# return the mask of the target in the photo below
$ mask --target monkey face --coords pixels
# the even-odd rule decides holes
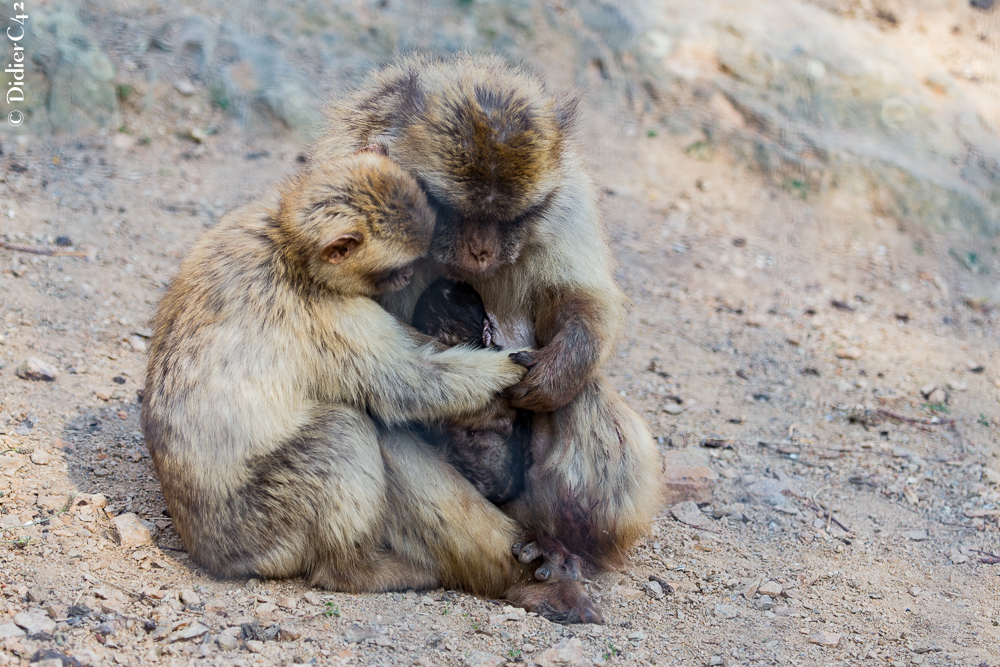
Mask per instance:
[[[489,216],[467,218],[450,206],[430,196],[429,200],[437,215],[437,220],[431,245],[431,257],[446,268],[449,274],[458,279],[472,279],[486,277],[493,273],[501,266],[515,263],[519,256],[537,211],[532,209],[510,220],[498,220]]]
[[[333,164],[319,166],[301,178],[283,198],[283,218],[289,218],[293,233],[299,242],[295,248],[308,259],[309,270],[313,277],[339,293],[372,296],[403,288],[412,279],[414,262],[428,251],[434,224],[434,214],[416,181],[391,160],[374,152],[367,152],[345,158]]]
[[[560,105],[543,93],[537,83],[525,76],[503,78],[481,72],[479,81],[462,78],[432,93],[421,90],[416,78],[398,85],[404,100],[401,125],[384,138],[389,154],[417,178],[438,218],[430,251],[434,259],[445,266],[456,279],[474,279],[490,275],[502,266],[516,262],[539,216],[544,214],[560,181],[564,143],[575,110],[572,100]]]

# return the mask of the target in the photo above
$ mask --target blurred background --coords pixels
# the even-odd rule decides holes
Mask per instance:
[[[500,2],[457,0],[323,2],[318,0],[173,2],[28,0],[26,6],[26,87],[24,103],[7,103],[26,115],[18,129],[4,123],[3,131],[38,139],[60,132],[103,137],[117,147],[146,146],[149,153],[166,133],[197,145],[220,133],[252,147],[261,135],[307,137],[318,128],[323,101],[343,91],[376,64],[401,51],[493,50],[542,72],[556,90],[578,89],[594,112],[590,119],[602,137],[633,144],[652,134],[668,134],[702,157],[718,150],[806,197],[837,191],[869,200],[874,213],[944,228],[964,227],[995,235],[1000,228],[1000,105],[997,13],[991,0],[780,0],[748,4],[731,0]]]

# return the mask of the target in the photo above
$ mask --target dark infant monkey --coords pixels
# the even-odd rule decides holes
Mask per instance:
[[[511,501],[523,491],[525,470],[530,464],[529,442],[532,412],[512,409],[508,414],[500,414],[488,424],[476,429],[470,429],[452,420],[444,420],[427,428],[423,434],[428,440],[442,448],[448,461],[489,500],[498,505]],[[412,323],[415,328],[449,346],[464,345],[475,348],[500,348],[500,338],[480,296],[470,284],[441,278],[426,289],[416,304]]]

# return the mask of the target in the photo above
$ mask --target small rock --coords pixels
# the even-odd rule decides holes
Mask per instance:
[[[31,453],[30,458],[31,462],[37,465],[48,465],[51,460],[51,455],[46,450],[40,449],[36,449]]]
[[[725,666],[725,657],[717,655],[711,657],[708,664],[711,667]]]
[[[714,607],[714,612],[717,617],[725,619],[733,619],[739,617],[739,609],[733,605],[721,604],[716,604]]]
[[[36,604],[41,605],[47,600],[48,594],[46,590],[38,587],[34,587],[29,589],[26,596],[29,602]]]
[[[750,581],[743,591],[744,599],[751,600],[758,591],[760,586],[764,583],[764,575],[757,575]]]
[[[862,352],[859,348],[851,346],[853,347],[840,348],[836,350],[836,357],[843,359],[857,360],[862,356]]]
[[[641,631],[636,631],[628,634],[627,638],[632,641],[642,641],[646,639],[645,633]]]
[[[902,534],[905,538],[915,541],[926,541],[929,537],[928,533],[926,529],[917,529],[915,530],[904,531]]]
[[[983,480],[988,483],[996,485],[1000,485],[1000,471],[989,468],[984,468],[983,473]]]
[[[171,633],[166,639],[167,643],[172,643],[178,641],[194,639],[200,637],[208,632],[209,628],[201,623],[195,622]]]
[[[926,399],[930,397],[933,392],[937,390],[937,385],[931,384],[920,388],[920,392],[922,396]]]
[[[62,509],[66,504],[66,500],[64,496],[45,493],[43,492],[38,495],[35,505],[43,510],[58,511]]]
[[[706,503],[711,502],[718,474],[709,467],[709,454],[704,449],[692,447],[670,450],[663,454],[663,473],[661,477],[665,498],[665,505],[672,506],[685,501],[692,501],[696,503]]]
[[[24,637],[26,633],[13,622],[8,622],[0,624],[0,641]]]
[[[264,648],[264,642],[257,640],[246,640],[246,646],[249,651],[256,654],[260,654]]]
[[[658,600],[663,599],[664,595],[661,585],[655,581],[649,581],[644,584],[644,589],[647,595],[652,598]]]
[[[953,564],[962,564],[967,563],[969,559],[967,555],[961,553],[958,549],[953,547],[954,548],[950,549],[948,555]]]
[[[28,636],[34,636],[40,634],[52,634],[56,629],[56,622],[44,615],[36,613],[21,612],[14,616],[14,623],[22,628]]]
[[[671,514],[677,520],[690,526],[705,527],[711,523],[710,519],[704,515],[693,501],[687,501],[678,503],[671,507]]]
[[[950,380],[948,383],[948,387],[953,391],[959,392],[963,392],[968,390],[968,386],[966,383],[956,380]]]
[[[57,657],[38,660],[31,663],[34,667],[63,667],[64,664],[62,659]]]
[[[782,589],[782,585],[772,580],[767,582],[759,587],[758,593],[774,598],[780,596]]]
[[[256,613],[260,616],[269,616],[278,610],[278,606],[275,604],[270,602],[266,602],[257,606]]]
[[[809,637],[809,642],[823,646],[830,647],[837,647],[841,639],[841,634],[820,630]]]
[[[119,132],[114,135],[111,140],[111,144],[112,148],[120,150],[127,150],[131,148],[135,145],[135,139],[131,136],[123,132]]]
[[[921,643],[913,646],[911,650],[915,653],[919,655],[934,652],[940,652],[943,650],[938,644],[934,643],[924,644],[926,643]]]
[[[614,586],[612,589],[612,594],[617,595],[627,600],[633,600],[637,599],[643,595],[642,591],[637,589],[625,586]]]
[[[314,605],[323,605],[323,598],[317,593],[313,591],[309,591],[302,595],[304,601],[309,604]]]
[[[233,635],[221,634],[216,637],[216,642],[223,650],[234,650],[238,645],[238,637]]]
[[[360,643],[369,639],[375,639],[377,632],[374,626],[362,626],[355,624],[349,627],[345,633],[344,640],[347,643]]]
[[[182,590],[179,594],[179,598],[182,603],[186,605],[197,605],[201,604],[201,598],[194,590]]]
[[[380,635],[375,638],[375,645],[382,647],[393,647],[393,642],[388,636]]]
[[[111,536],[122,548],[130,548],[140,546],[149,545],[153,543],[152,534],[153,528],[152,524],[141,519],[135,513],[125,513],[111,519]]]
[[[285,610],[290,611],[294,610],[297,605],[298,601],[295,597],[287,596],[286,597],[282,597],[277,600],[277,605],[281,608]]]
[[[147,345],[144,339],[137,335],[131,335],[126,338],[128,343],[133,350],[137,352],[147,352]]]
[[[941,389],[936,389],[927,396],[927,401],[932,404],[936,405],[941,404],[945,404],[947,401],[947,396],[945,392]]]
[[[540,667],[546,667],[581,666],[590,664],[590,660],[584,661],[582,641],[574,637],[573,639],[563,640],[555,646],[532,657],[530,664]]]
[[[663,407],[663,411],[669,414],[675,415],[680,414],[684,411],[684,407],[672,401],[668,401]]]
[[[182,95],[186,97],[194,95],[197,91],[197,89],[191,81],[187,79],[180,79],[174,82],[175,89]]]
[[[202,129],[198,127],[192,127],[188,132],[188,137],[197,143],[201,144],[206,141],[208,136],[206,132]]]
[[[505,659],[497,655],[481,651],[470,651],[464,658],[465,664],[469,667],[501,667],[506,663]]]
[[[34,381],[56,381],[58,374],[56,368],[52,365],[35,357],[31,357],[16,368],[16,375],[22,379]]]
[[[918,587],[914,586],[909,588],[909,594],[914,597],[919,597],[922,591],[923,590]]]

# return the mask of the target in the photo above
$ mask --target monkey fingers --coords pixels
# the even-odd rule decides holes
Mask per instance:
[[[570,402],[578,392],[581,384],[560,353],[561,345],[552,345],[535,351],[514,353],[510,355],[514,362],[528,368],[528,372],[522,380],[503,392],[513,407],[534,412],[552,412]]]
[[[603,618],[601,612],[589,597],[580,583],[563,577],[558,577],[546,582],[532,582],[520,584],[509,590],[505,596],[508,600],[542,616],[550,621],[563,624],[582,623],[603,624]]]
[[[528,564],[540,559],[542,563],[534,572],[535,579],[546,582],[554,577],[566,577],[577,582],[582,579],[582,560],[577,556],[569,552],[559,540],[546,536],[540,536],[536,539],[529,537],[512,545],[512,551],[521,563]]]

